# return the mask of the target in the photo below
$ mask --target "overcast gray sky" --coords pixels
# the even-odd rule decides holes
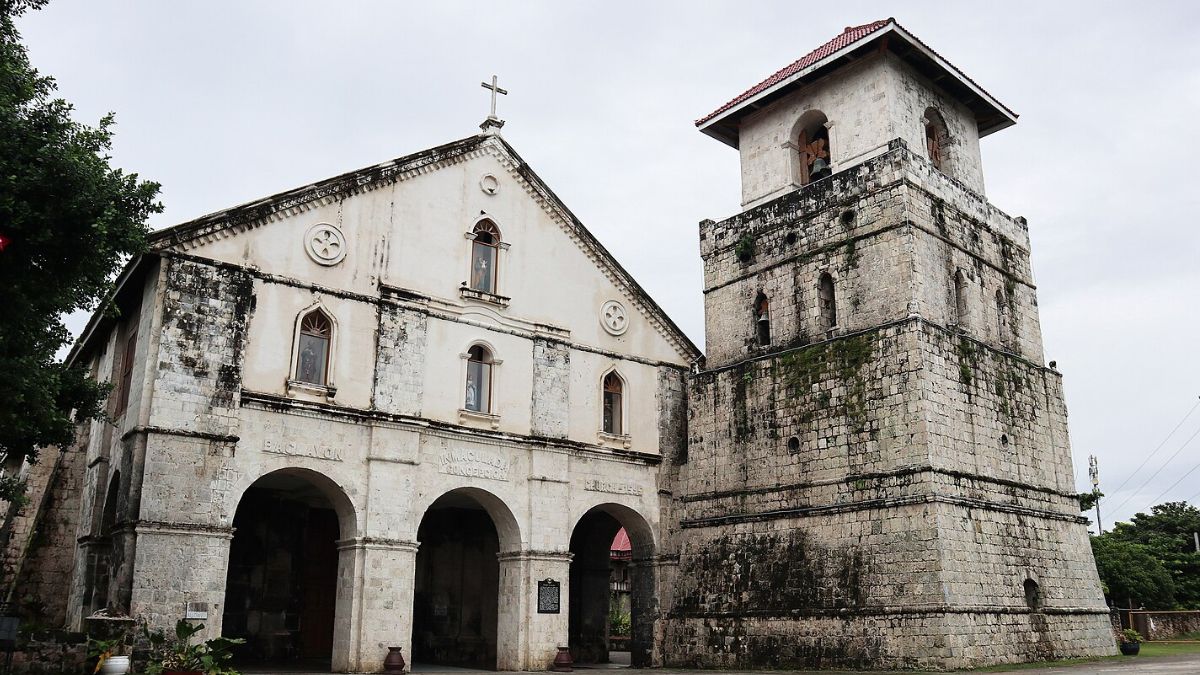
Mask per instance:
[[[737,152],[698,133],[692,121],[849,26],[891,15],[1018,113],[1020,123],[982,142],[989,199],[1003,211],[1028,217],[1047,354],[1064,371],[1078,484],[1087,489],[1087,455],[1100,460],[1105,523],[1147,509],[1155,498],[1200,500],[1200,438],[1183,447],[1200,428],[1200,411],[1190,417],[1138,474],[1133,474],[1200,396],[1200,360],[1196,356],[1200,192],[1195,185],[1200,119],[1200,3],[1032,2],[979,3],[945,2],[435,2],[115,2],[58,0],[18,22],[37,68],[55,77],[82,120],[93,122],[110,109],[118,114],[115,164],[162,183],[165,211],[152,222],[160,227],[472,134],[487,112],[487,94],[478,84],[495,72],[511,94],[500,101],[505,137],[698,344],[704,339],[697,221],[731,215],[740,208]]]

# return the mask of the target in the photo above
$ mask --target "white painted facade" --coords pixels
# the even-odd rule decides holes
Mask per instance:
[[[596,507],[612,515],[630,532],[644,565],[655,568],[661,537],[660,463],[683,442],[684,375],[699,353],[498,136],[483,135],[388,164],[395,169],[382,180],[365,169],[350,180],[358,188],[341,192],[328,181],[157,234],[153,255],[132,268],[122,298],[142,289],[140,311],[125,301],[132,319],[89,327],[76,358],[87,358],[100,380],[119,380],[123,339],[138,322],[133,392],[116,428],[93,423],[68,618],[74,626],[95,606],[122,606],[158,625],[170,625],[189,603],[207,603],[206,635],[219,635],[233,520],[244,493],[264,476],[306,483],[320,492],[338,515],[340,534],[332,669],[338,672],[376,671],[393,644],[410,652],[418,529],[430,504],[453,491],[486,509],[500,537],[500,580],[496,667],[507,670],[545,669],[568,638],[569,544],[578,519]],[[319,307],[333,321],[327,388],[296,384],[299,317]],[[462,290],[469,273],[472,227],[484,217],[496,224],[502,236],[496,294],[480,299]],[[480,343],[494,356],[491,410],[487,415],[464,410],[465,354]],[[624,384],[622,433],[603,433],[601,380],[615,370]],[[104,538],[114,536],[113,573],[102,588],[86,561]],[[564,609],[558,614],[536,613],[537,581],[560,580]],[[108,486],[118,473],[116,532],[101,523]],[[314,253],[309,243],[327,227],[340,246]]]

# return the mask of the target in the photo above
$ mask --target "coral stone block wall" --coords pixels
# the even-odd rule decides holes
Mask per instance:
[[[1105,606],[1073,487],[1060,375],[1043,366],[1024,221],[1009,218],[894,140],[886,154],[719,223],[701,223],[709,361],[689,383],[689,460],[678,481],[680,548],[677,581],[662,648],[669,664],[699,667],[851,667],[952,668],[1044,658],[1106,654],[1114,650]],[[755,329],[754,301],[760,292],[770,298],[770,341],[764,344]],[[822,274],[834,279],[837,322],[826,322],[817,287]]]

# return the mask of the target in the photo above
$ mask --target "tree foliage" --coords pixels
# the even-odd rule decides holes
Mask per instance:
[[[1200,509],[1185,502],[1168,502],[1152,507],[1150,514],[1138,513],[1127,523],[1118,523],[1111,532],[1092,538],[1092,544],[1102,581],[1109,587],[1110,601],[1121,606],[1133,605],[1156,609],[1200,609],[1200,554],[1195,551],[1193,532],[1200,532]]]
[[[10,474],[0,481],[0,498],[14,498],[20,489],[10,472],[23,459],[35,460],[37,447],[70,444],[74,437],[74,419],[101,417],[107,385],[92,381],[82,369],[56,362],[55,355],[71,339],[61,317],[68,312],[92,309],[106,296],[122,263],[146,248],[147,216],[162,209],[157,200],[159,185],[110,167],[113,115],[106,115],[93,127],[72,120],[73,105],[55,95],[55,81],[33,69],[14,22],[21,13],[44,6],[46,0],[0,0],[0,244],[0,290],[4,317],[0,325],[0,439],[0,449]]]

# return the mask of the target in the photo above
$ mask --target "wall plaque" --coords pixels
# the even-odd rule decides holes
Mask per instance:
[[[560,603],[561,585],[558,581],[551,579],[546,579],[538,582],[537,611],[540,614],[556,614],[560,613]]]

